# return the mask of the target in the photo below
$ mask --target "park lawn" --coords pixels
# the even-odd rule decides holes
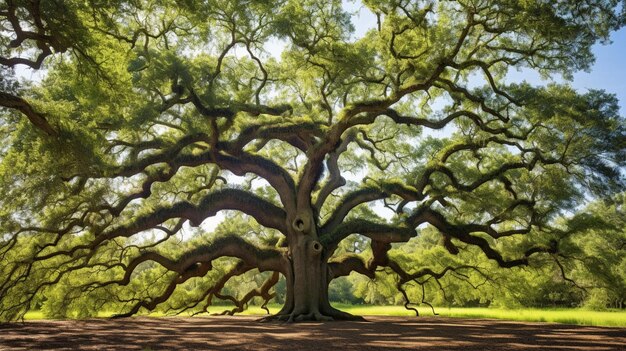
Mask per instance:
[[[597,311],[582,309],[537,309],[529,308],[511,309],[489,308],[459,308],[435,307],[435,312],[444,317],[475,318],[485,318],[537,322],[550,322],[594,326],[609,326],[626,327],[626,311]],[[334,307],[352,314],[366,316],[371,315],[386,316],[415,316],[414,312],[407,310],[402,306],[383,306],[363,305],[333,304]],[[260,315],[265,314],[265,311],[256,306],[252,306],[243,314]],[[428,307],[419,307],[418,310],[421,316],[433,316],[432,310]],[[269,305],[270,313],[276,313],[281,306],[275,305]]]
[[[613,326],[626,327],[626,311],[597,311],[582,309],[543,309],[529,308],[511,309],[489,308],[461,308],[435,307],[435,311],[439,316],[467,318],[485,318],[537,322],[551,322],[595,326]],[[402,316],[413,316],[415,312],[407,310],[402,306],[388,306],[346,305],[335,304],[336,307],[350,313],[360,315],[379,315]],[[418,309],[421,316],[432,316],[434,312],[428,307],[419,307]]]
[[[611,310],[607,311],[597,311],[582,309],[538,309],[530,308],[510,309],[488,308],[461,308],[435,307],[435,312],[444,317],[475,318],[484,318],[536,322],[550,322],[594,326],[626,327],[626,311]],[[337,308],[352,314],[366,316],[414,316],[414,312],[407,310],[402,306],[382,306],[364,305],[332,304]],[[265,311],[258,306],[251,306],[241,315],[266,315]],[[41,311],[31,311],[26,314],[25,320],[46,319]],[[432,310],[428,307],[418,307],[421,316],[433,316]],[[271,314],[279,311],[282,306],[275,304],[268,305]],[[210,312],[220,312],[229,307],[215,306]],[[111,313],[102,312],[99,317],[109,317]],[[161,313],[155,312],[149,316],[165,316]]]

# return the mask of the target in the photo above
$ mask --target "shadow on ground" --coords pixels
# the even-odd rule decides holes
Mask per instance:
[[[512,322],[492,320],[437,318],[368,317],[369,322],[345,322],[290,324],[257,323],[254,317],[166,318],[148,318],[143,317],[117,320],[97,319],[74,321],[30,321],[23,323],[0,324],[0,350],[199,350],[347,350],[466,350],[626,350],[626,328],[600,328],[541,323]]]

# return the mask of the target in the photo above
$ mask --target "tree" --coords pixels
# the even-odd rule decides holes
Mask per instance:
[[[372,278],[383,267],[396,275],[396,287],[407,300],[406,285],[434,282],[447,274],[489,276],[480,266],[451,264],[437,270],[433,263],[393,259],[390,249],[419,235],[425,226],[437,229],[442,247],[453,254],[473,249],[503,267],[522,266],[561,255],[560,241],[569,234],[553,220],[593,196],[605,196],[625,187],[623,173],[626,130],[614,96],[598,90],[580,94],[564,83],[537,87],[507,80],[509,70],[524,69],[566,78],[592,64],[591,46],[624,24],[623,3],[617,0],[546,3],[542,1],[366,1],[355,6],[376,15],[377,23],[359,39],[353,34],[354,16],[338,1],[185,1],[45,1],[6,0],[0,7],[2,84],[0,100],[3,143],[1,157],[0,318],[14,319],[58,294],[68,301],[87,299],[100,308],[117,308],[122,316],[156,308],[176,293],[202,287],[174,309],[180,311],[220,298],[234,303],[240,311],[255,295],[269,301],[280,274],[286,281],[285,307],[273,318],[293,321],[355,318],[332,307],[328,300],[329,281],[356,272]],[[269,275],[245,296],[229,296],[223,288],[230,279],[257,270]],[[42,79],[26,82],[13,70],[25,66],[46,70]],[[205,231],[202,221],[226,212],[226,220],[215,235]],[[181,240],[181,233],[192,231],[194,239]],[[238,259],[234,265],[221,260],[223,256]],[[284,46],[280,57],[270,55]]]
[[[598,202],[592,203],[583,211],[570,219],[568,224],[573,233],[563,244],[569,246],[569,264],[561,269],[569,269],[568,274],[585,293],[585,304],[590,307],[601,308],[611,307],[623,309],[626,298],[626,259],[623,254],[626,249],[626,193],[619,193],[609,202]]]

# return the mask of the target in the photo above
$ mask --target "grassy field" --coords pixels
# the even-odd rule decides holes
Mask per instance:
[[[539,322],[549,322],[595,326],[613,326],[626,327],[626,311],[596,311],[581,309],[507,309],[485,308],[458,308],[434,307],[439,316],[469,318],[487,318]],[[360,305],[332,304],[337,308],[355,315],[364,315],[413,316],[415,312],[407,310],[402,306],[382,306]],[[421,316],[433,316],[432,311],[429,307],[418,307]],[[260,308],[252,306],[244,314],[266,314]],[[279,310],[279,306],[270,306],[270,310],[273,314]]]
[[[626,311],[594,311],[582,309],[506,309],[484,308],[458,308],[436,307],[435,310],[440,316],[470,318],[491,318],[495,319],[540,322],[550,322],[594,326],[607,326],[626,327]],[[347,312],[357,315],[413,316],[415,314],[401,306],[381,306],[334,304],[335,307]],[[264,315],[265,311],[257,306],[251,306],[242,315]],[[36,310],[26,314],[26,320],[45,319],[44,314]],[[420,316],[433,316],[432,309],[419,307]],[[276,313],[282,307],[278,305],[269,305],[270,313]],[[224,309],[217,306],[212,310],[219,313]],[[101,317],[107,317],[111,313],[102,313]],[[152,316],[163,316],[158,313],[153,313]]]
[[[615,326],[626,327],[626,311],[596,311],[581,309],[532,309],[528,308],[518,309],[474,308],[458,308],[436,307],[435,310],[440,316],[452,317],[475,318],[489,318],[511,320],[541,322],[552,322],[570,324],[597,326]],[[362,306],[336,305],[336,307],[351,313],[361,315],[383,315],[406,316],[414,315],[413,311],[408,311],[401,306]],[[432,316],[432,310],[429,308],[418,308],[421,316]]]

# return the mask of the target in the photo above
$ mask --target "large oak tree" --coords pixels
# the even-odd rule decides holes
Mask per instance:
[[[181,311],[220,299],[233,301],[238,312],[255,296],[269,301],[281,274],[287,283],[284,307],[274,318],[293,321],[353,318],[329,305],[328,286],[333,279],[356,272],[372,278],[381,267],[397,275],[396,288],[403,293],[408,284],[432,281],[453,273],[460,277],[489,274],[474,265],[420,266],[395,260],[388,250],[417,236],[425,226],[438,230],[442,247],[452,254],[475,249],[502,267],[527,266],[536,257],[561,259],[560,241],[570,231],[553,220],[593,196],[603,196],[624,188],[625,125],[613,96],[599,90],[580,93],[563,83],[540,86],[511,81],[507,73],[517,69],[566,80],[577,70],[588,69],[593,61],[591,46],[625,24],[622,0],[563,1],[471,0],[449,1],[393,0],[345,4],[340,1],[286,0],[175,1],[127,0],[106,1],[4,0],[0,6],[0,94],[2,141],[0,149],[0,319],[15,319],[39,304],[56,285],[66,284],[66,299],[88,297],[102,309],[118,308],[122,316],[156,308],[191,281],[209,281],[201,293],[190,296],[177,309]],[[232,297],[222,289],[230,279],[258,269],[266,280],[247,294]],[[226,212],[228,220],[246,221],[259,230],[248,230],[242,225],[222,226],[219,235],[213,235],[203,221]],[[355,8],[377,20],[363,36],[354,35]],[[342,243],[356,235],[369,249],[348,251]],[[235,258],[236,265],[217,264],[222,257]],[[181,240],[181,232],[196,232],[194,240]]]

